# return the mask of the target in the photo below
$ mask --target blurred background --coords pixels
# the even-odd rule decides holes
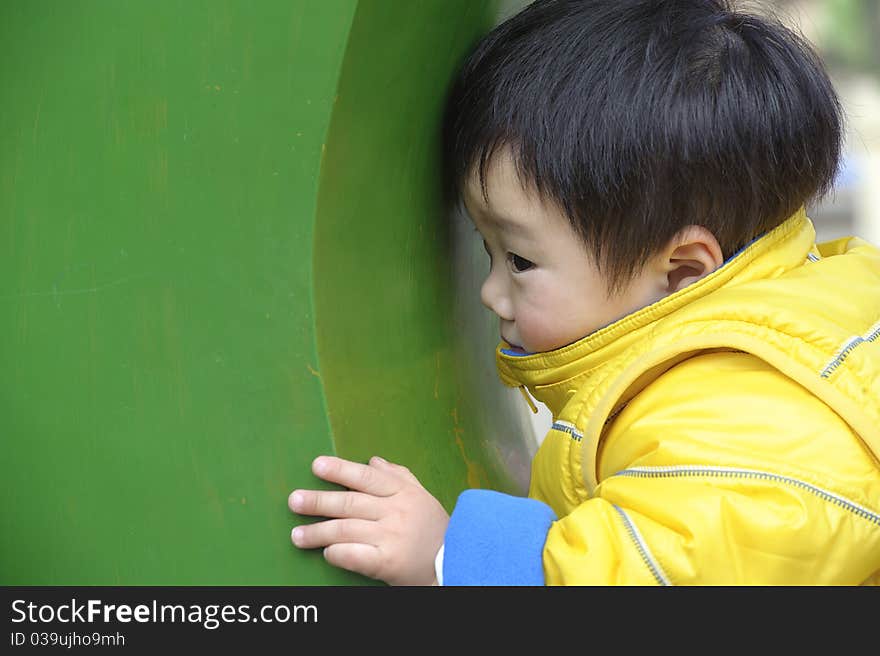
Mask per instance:
[[[818,242],[850,235],[857,235],[875,244],[880,244],[880,0],[742,0],[734,4],[744,10],[775,16],[789,27],[803,34],[814,46],[824,61],[844,107],[846,122],[845,146],[839,175],[831,193],[807,210],[816,228]],[[539,413],[531,418],[539,443],[551,423],[549,411],[539,403]],[[530,3],[523,0],[501,0],[497,21],[501,22]]]
[[[856,234],[874,243],[880,243],[880,113],[880,3],[876,0],[766,0],[755,8],[771,9],[789,26],[800,30],[814,45],[825,62],[843,104],[847,122],[846,141],[841,170],[832,194],[812,209],[811,214],[820,240]]]

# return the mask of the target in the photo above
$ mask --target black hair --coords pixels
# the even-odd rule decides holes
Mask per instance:
[[[537,0],[492,30],[476,44],[459,69],[447,97],[443,126],[444,197],[450,210],[459,204],[467,177],[476,170],[485,196],[487,167],[499,148],[509,146],[520,182],[560,209],[595,257],[612,290],[621,288],[679,231],[689,224],[703,225],[717,237],[725,258],[831,189],[839,167],[844,114],[825,67],[807,39],[770,16],[738,12],[728,0]]]

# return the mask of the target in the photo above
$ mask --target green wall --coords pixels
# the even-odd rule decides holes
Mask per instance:
[[[369,582],[325,565],[319,554],[292,548],[288,533],[298,519],[287,510],[286,497],[295,487],[316,487],[308,465],[321,452],[362,460],[375,453],[406,463],[449,509],[463,488],[477,486],[516,491],[518,484],[489,438],[461,359],[462,327],[453,309],[449,223],[439,210],[438,124],[445,86],[462,55],[492,23],[497,6],[490,0],[265,0],[45,2],[6,2],[0,8],[0,354],[0,475],[4,502],[0,519],[0,584],[9,585],[331,585]],[[528,449],[513,439],[504,449],[521,455]]]

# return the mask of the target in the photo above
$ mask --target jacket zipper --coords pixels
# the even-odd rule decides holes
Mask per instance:
[[[804,490],[826,501],[834,504],[880,527],[880,514],[842,496],[801,480],[758,470],[728,467],[690,466],[658,466],[656,467],[635,467],[623,470],[613,475],[643,478],[704,477],[742,478],[765,480],[782,483]],[[615,509],[620,515],[631,541],[638,551],[643,561],[659,585],[671,585],[669,579],[650,551],[645,541],[625,511],[615,505]]]
[[[872,342],[880,336],[880,320],[872,326],[871,326],[865,334],[861,336],[854,336],[844,344],[823,369],[820,373],[820,377],[827,378],[843,363],[851,351],[861,344]]]
[[[657,583],[662,586],[671,586],[672,584],[659,564],[651,553],[646,543],[635,525],[624,510],[614,504],[614,509],[619,513],[629,536],[639,553],[643,562],[649,570]]]
[[[783,483],[802,489],[826,501],[834,504],[880,527],[880,514],[842,496],[801,480],[764,471],[730,467],[688,466],[678,466],[635,467],[620,471],[614,476],[624,476],[644,478],[697,477],[701,476],[708,477],[739,478],[759,479]]]

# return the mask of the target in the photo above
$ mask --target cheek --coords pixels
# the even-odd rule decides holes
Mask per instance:
[[[542,352],[551,351],[570,344],[581,336],[569,330],[565,330],[566,327],[554,321],[552,316],[543,315],[536,318],[527,325],[520,328],[519,332],[524,345],[529,350],[533,352]]]
[[[535,352],[551,351],[568,345],[590,334],[602,325],[602,308],[589,309],[581,299],[573,298],[563,298],[551,288],[531,298],[529,303],[524,303],[517,308],[516,317],[517,333],[528,350]]]
[[[529,350],[535,352],[552,350],[565,344],[564,326],[558,321],[558,317],[550,304],[537,302],[520,305],[517,309],[515,322],[517,333],[523,344]]]

